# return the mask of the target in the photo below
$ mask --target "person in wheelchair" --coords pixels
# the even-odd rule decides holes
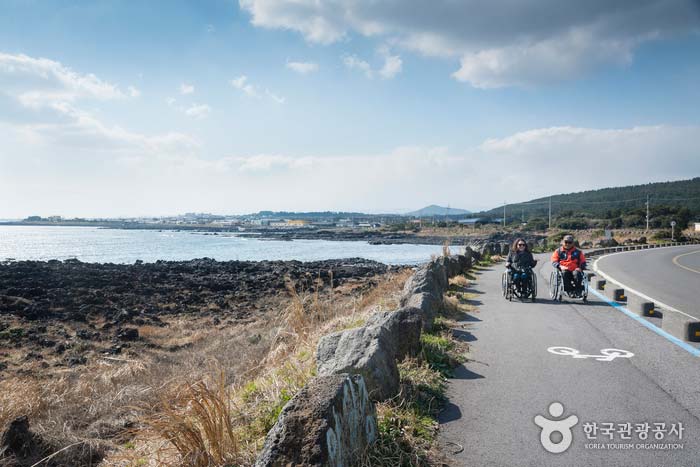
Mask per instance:
[[[571,235],[565,235],[562,240],[561,245],[552,255],[551,259],[553,267],[560,270],[562,272],[564,284],[564,291],[575,296],[581,296],[583,289],[582,283],[583,275],[583,271],[586,267],[586,259],[583,251],[577,248],[574,244],[574,237]]]
[[[532,273],[532,269],[537,263],[529,249],[525,240],[521,238],[517,238],[514,242],[506,260],[506,266],[520,295],[527,293],[528,281],[528,275]]]

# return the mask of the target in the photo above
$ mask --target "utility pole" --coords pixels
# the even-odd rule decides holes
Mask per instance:
[[[525,222],[524,207],[520,208],[522,209],[522,221],[520,221],[524,224]]]
[[[548,229],[551,230],[552,225],[552,199],[550,195],[549,200],[549,220]]]
[[[506,201],[504,201],[504,205],[503,222],[503,226],[505,229],[506,223]]]
[[[649,229],[649,194],[647,194],[646,207],[646,228],[645,233],[647,233]]]

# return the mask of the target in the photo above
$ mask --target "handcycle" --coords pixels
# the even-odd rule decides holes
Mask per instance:
[[[573,299],[580,299],[584,302],[587,302],[588,293],[589,291],[589,283],[588,276],[585,270],[582,273],[581,286],[579,289],[575,288],[573,284],[570,285],[569,290],[566,290],[563,273],[560,268],[555,268],[550,275],[549,288],[550,298],[557,301],[562,301],[564,294]]]
[[[532,302],[536,302],[537,290],[537,279],[532,267],[528,267],[518,270],[511,268],[503,272],[502,277],[502,293],[505,299],[511,301],[515,298],[522,300],[530,298]]]

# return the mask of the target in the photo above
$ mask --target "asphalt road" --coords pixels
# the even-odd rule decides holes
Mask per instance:
[[[607,255],[598,260],[597,267],[620,283],[628,287],[639,291],[656,300],[679,310],[689,313],[694,316],[700,315],[700,245],[685,246],[642,250]]]
[[[501,265],[494,266],[478,274],[473,290],[479,311],[465,317],[465,330],[454,331],[471,344],[470,361],[458,369],[447,390],[451,403],[441,415],[441,441],[456,466],[700,466],[700,359],[650,330],[593,295],[587,304],[579,302],[550,302],[546,283],[551,270],[546,257],[540,256],[538,302],[508,302],[502,297],[500,289]],[[534,423],[537,415],[556,420],[566,419],[573,414],[579,419],[571,431],[573,440],[569,448],[560,454],[548,452],[540,441],[541,428]],[[556,346],[572,348],[584,355],[603,355],[600,350],[614,348],[633,353],[629,358],[620,357],[607,361],[551,353],[548,349]],[[643,423],[666,423],[663,439],[656,439],[650,428],[645,441],[635,430]],[[547,412],[553,401],[564,405],[564,413],[558,419]],[[672,424],[683,424],[682,439],[668,431]],[[584,426],[592,427],[595,422],[598,432],[585,435]],[[633,429],[630,438],[622,425],[631,422]]]

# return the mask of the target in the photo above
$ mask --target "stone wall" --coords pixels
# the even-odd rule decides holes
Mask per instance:
[[[267,435],[263,449],[256,462],[256,467],[289,466],[351,466],[355,456],[375,440],[377,435],[377,426],[374,403],[394,397],[399,392],[399,373],[397,363],[405,358],[419,354],[421,331],[431,329],[436,314],[442,306],[449,279],[467,271],[481,255],[467,247],[465,254],[440,257],[420,266],[406,284],[400,301],[401,309],[374,314],[362,327],[341,331],[321,337],[317,349],[317,375],[284,408],[276,424]]]

